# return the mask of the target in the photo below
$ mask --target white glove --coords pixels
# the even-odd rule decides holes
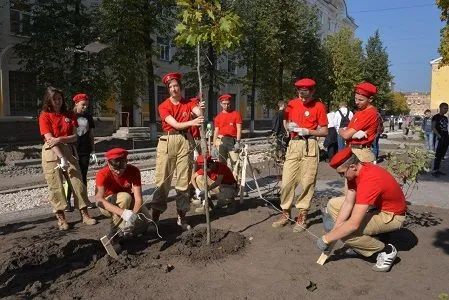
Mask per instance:
[[[196,197],[200,199],[204,198],[204,192],[197,188],[195,190],[195,195],[198,196]]]
[[[360,139],[367,138],[367,135],[365,131],[360,130],[355,133],[354,134],[352,137],[352,139]]]
[[[194,150],[194,161],[196,161],[199,155],[199,153],[195,148]]]
[[[121,216],[121,218],[125,221],[131,225],[129,226],[133,226],[136,221],[138,218],[137,214],[132,211],[133,210],[125,209]]]
[[[95,164],[98,165],[98,159],[95,153],[91,153],[90,156],[90,162]]]
[[[69,166],[68,162],[66,158],[62,156],[61,158],[60,156],[60,163],[58,164],[57,165],[55,169],[57,168],[61,168],[64,172],[65,171],[67,170]]]
[[[287,125],[288,131],[293,132],[295,131],[295,129],[299,128],[298,124],[297,124],[293,122],[289,122]]]
[[[294,132],[299,133],[297,134],[301,136],[305,136],[309,135],[309,129],[305,128],[296,128],[295,127]]]

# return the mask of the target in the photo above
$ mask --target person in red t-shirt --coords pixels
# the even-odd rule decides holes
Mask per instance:
[[[281,192],[280,200],[283,212],[279,220],[272,223],[272,227],[282,227],[289,223],[291,209],[294,201],[296,187],[299,183],[302,188],[302,193],[296,200],[294,204],[299,211],[293,230],[295,232],[302,232],[307,226],[306,221],[312,198],[314,193],[319,160],[319,149],[317,141],[317,137],[323,137],[327,135],[328,131],[328,124],[326,108],[324,104],[318,101],[314,100],[315,85],[315,81],[311,79],[305,78],[297,81],[294,84],[297,90],[299,97],[289,101],[284,115],[286,126],[288,129],[291,139],[288,146],[285,158],[283,169]]]
[[[136,167],[127,163],[127,159],[128,151],[121,148],[113,148],[106,152],[105,155],[107,161],[107,165],[98,171],[96,175],[96,193],[95,198],[98,206],[103,215],[112,218],[112,226],[111,235],[115,234],[116,229],[120,228],[125,235],[131,234],[138,218],[137,214],[140,210],[147,215],[147,208],[143,206],[141,180],[141,171]]]
[[[377,253],[377,262],[373,267],[373,271],[389,271],[397,255],[397,251],[392,244],[386,245],[373,236],[383,233],[399,230],[402,226],[405,219],[406,207],[405,197],[400,186],[392,175],[382,167],[366,162],[361,162],[350,147],[346,147],[333,157],[329,164],[333,168],[348,181],[348,189],[344,197],[332,198],[327,205],[327,210],[323,214],[323,222],[328,233],[317,240],[317,246],[324,252],[329,251],[329,245],[341,239],[349,248],[341,253],[348,255],[356,255],[360,254],[367,257]]]
[[[198,105],[189,100],[185,100],[181,94],[181,73],[167,73],[162,79],[171,96],[161,103],[158,108],[162,126],[163,134],[159,139],[157,147],[155,176],[157,188],[150,203],[152,210],[152,218],[154,222],[158,223],[161,213],[167,209],[167,200],[173,175],[176,170],[177,181],[175,187],[177,193],[176,202],[178,217],[177,224],[184,230],[191,229],[185,219],[186,214],[190,209],[189,193],[188,188],[190,179],[189,172],[190,165],[189,160],[190,154],[193,150],[190,143],[191,137],[188,129],[193,126],[200,126],[204,120],[202,113],[203,101]]]
[[[376,160],[371,150],[371,146],[375,139],[378,131],[378,113],[376,108],[371,104],[377,92],[377,87],[368,82],[362,82],[355,87],[355,103],[359,111],[357,111],[346,128],[340,128],[339,133],[342,138],[346,140],[347,144],[352,148],[354,152],[362,162],[372,162]]]
[[[197,160],[198,170],[192,174],[191,182],[195,190],[195,192],[198,198],[204,198],[205,182],[203,166],[205,162],[207,165],[207,171],[208,189],[211,195],[214,195],[218,199],[217,206],[224,206],[232,202],[236,194],[237,183],[231,171],[226,164],[214,161],[211,156],[207,156],[205,161],[204,157],[200,155]],[[204,203],[203,207],[197,208],[195,212],[204,213]],[[211,202],[210,209],[213,205]]]
[[[217,116],[214,121],[214,128],[215,126],[213,141],[218,153],[218,160],[223,163],[227,163],[228,156],[230,159],[233,166],[238,158],[238,151],[240,150],[241,146],[240,142],[242,129],[242,118],[239,112],[232,109],[231,104],[232,96],[228,94],[223,94],[218,99],[222,108],[222,110]]]
[[[39,123],[40,133],[45,141],[42,150],[42,166],[49,189],[49,200],[53,207],[53,211],[58,219],[58,226],[60,230],[68,230],[69,226],[65,218],[64,209],[68,206],[63,184],[63,177],[65,178],[72,190],[74,198],[74,206],[80,210],[82,216],[83,222],[88,225],[97,224],[96,220],[90,217],[87,211],[88,200],[87,189],[82,180],[82,176],[78,162],[76,148],[74,144],[76,143],[76,127],[78,126],[74,113],[68,112],[64,100],[64,95],[62,91],[53,87],[48,87],[43,99],[43,106],[42,111],[39,117]]]

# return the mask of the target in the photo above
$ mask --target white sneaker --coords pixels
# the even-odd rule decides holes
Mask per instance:
[[[191,198],[191,203],[194,205],[200,205],[202,202],[203,201],[195,196]]]
[[[184,221],[186,220],[179,218],[181,217],[178,217],[177,224],[177,225],[181,227],[181,229],[185,231],[186,230],[191,230],[191,226]]]
[[[387,244],[392,248],[392,252],[388,254],[386,252],[382,252],[378,254],[376,264],[372,267],[373,271],[380,272],[388,272],[393,264],[397,256],[397,251],[395,247],[391,244]]]

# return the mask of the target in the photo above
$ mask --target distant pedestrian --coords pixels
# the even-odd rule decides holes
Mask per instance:
[[[390,132],[393,132],[394,131],[395,119],[393,115],[391,115],[389,119],[389,128]]]
[[[440,165],[441,161],[444,157],[448,148],[449,143],[448,128],[448,119],[445,115],[448,111],[448,103],[441,103],[439,106],[439,113],[432,117],[432,128],[433,132],[436,136],[437,142],[433,167],[433,175],[436,176],[443,175],[447,175],[440,171]]]
[[[371,149],[375,157],[374,163],[378,163],[377,162],[379,158],[379,140],[383,132],[384,132],[383,118],[378,112],[378,124],[376,136],[375,140],[373,142],[372,147]]]
[[[399,116],[398,121],[399,130],[401,130],[401,129],[403,122],[403,117],[401,116]]]
[[[427,150],[432,151],[434,151],[434,135],[432,129],[432,121],[431,112],[428,108],[424,113],[425,116],[422,122],[421,127],[423,131],[424,137],[426,144]]]
[[[340,104],[340,108],[335,112],[334,117],[335,131],[336,129],[337,134],[338,150],[339,150],[343,149],[346,145],[345,140],[342,136],[338,134],[340,128],[346,128],[353,117],[353,113],[348,109],[346,101],[341,101]]]
[[[275,115],[272,121],[272,128],[271,130],[275,137],[276,141],[276,155],[279,159],[284,160],[287,147],[289,139],[285,126],[284,118],[285,110],[285,100],[278,100],[278,110]]]
[[[330,112],[327,114],[328,124],[328,133],[325,138],[323,145],[327,150],[327,154],[328,160],[331,160],[334,155],[338,152],[338,135],[336,130],[335,117],[336,112]]]

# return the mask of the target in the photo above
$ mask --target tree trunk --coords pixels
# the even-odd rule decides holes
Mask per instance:
[[[255,105],[256,97],[255,99],[256,93],[256,77],[257,65],[256,61],[257,57],[256,55],[256,51],[254,50],[253,54],[252,75],[251,97],[251,104],[250,102],[251,107],[251,111],[250,130],[250,136],[252,137],[254,136],[255,110]]]

